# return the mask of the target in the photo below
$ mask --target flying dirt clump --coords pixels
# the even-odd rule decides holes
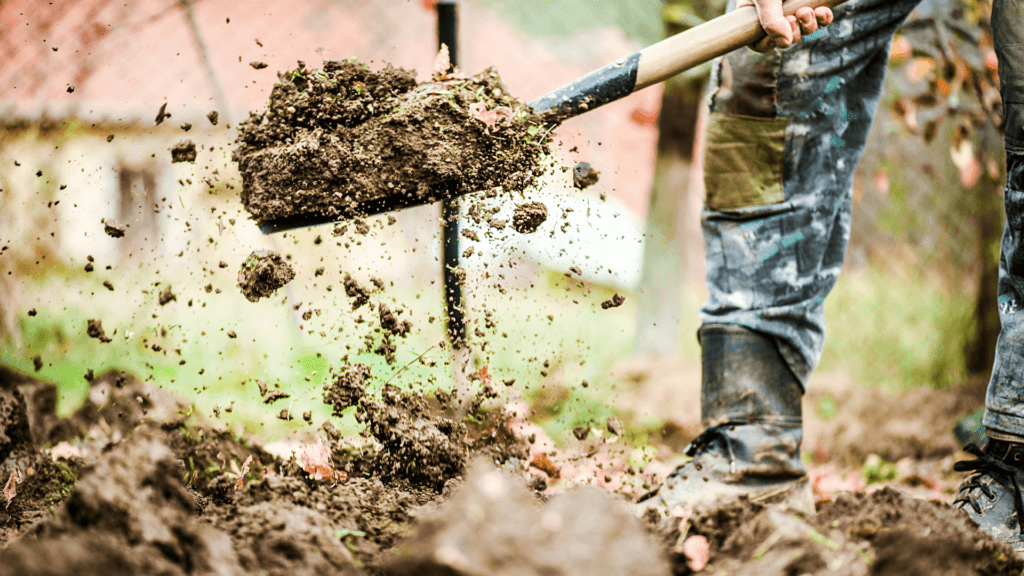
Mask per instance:
[[[113,238],[120,238],[125,235],[126,225],[115,220],[111,219],[104,219],[104,230],[107,235]]]
[[[545,205],[540,202],[529,202],[518,205],[513,213],[512,224],[513,229],[524,234],[535,232],[539,227],[547,218],[547,210]]]
[[[89,319],[87,322],[87,335],[91,338],[99,339],[103,343],[108,343],[112,341],[112,339],[106,336],[104,329],[103,329],[101,320],[95,319]]]
[[[438,74],[429,82],[417,84],[414,71],[388,66],[374,73],[366,64],[353,60],[325,62],[323,69],[309,69],[300,61],[296,69],[279,74],[266,110],[252,114],[241,126],[233,159],[238,162],[243,182],[241,198],[246,209],[259,222],[294,216],[335,219],[379,212],[381,206],[416,205],[469,192],[491,190],[520,191],[535,184],[549,159],[549,131],[526,104],[510,95],[493,67],[471,77]]]
[[[371,379],[371,368],[364,364],[344,365],[334,376],[333,384],[325,384],[324,404],[332,405],[332,414],[339,417],[346,408],[357,405],[366,393],[366,383]]]
[[[291,266],[276,252],[268,250],[253,251],[243,263],[238,276],[238,284],[246,298],[252,302],[256,302],[261,298],[270,296],[280,288],[295,278],[295,273]]]
[[[175,145],[171,150],[172,158],[172,163],[187,162],[194,163],[197,156],[196,146],[194,142],[190,140],[183,140]]]

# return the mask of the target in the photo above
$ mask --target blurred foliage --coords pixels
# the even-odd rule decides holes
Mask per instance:
[[[645,46],[661,40],[661,25],[659,21],[660,0],[614,0],[599,2],[584,0],[480,0],[482,4],[495,10],[507,21],[529,35],[566,37],[597,28],[607,27],[620,28],[632,39]]]

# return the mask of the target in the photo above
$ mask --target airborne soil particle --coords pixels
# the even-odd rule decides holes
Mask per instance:
[[[103,343],[108,343],[112,341],[112,338],[107,337],[102,326],[101,320],[95,319],[89,319],[87,322],[87,335],[92,338],[97,338]]]
[[[158,301],[159,305],[163,306],[172,301],[176,301],[176,295],[172,291],[171,286],[167,286],[158,296]]]
[[[250,62],[250,65],[253,69],[260,70],[268,67],[269,66],[265,63],[261,61],[252,61],[254,62]]]
[[[545,205],[540,202],[529,202],[518,205],[514,212],[512,220],[512,228],[521,233],[525,234],[535,232],[539,227],[547,218],[547,210]]]
[[[324,404],[332,405],[334,416],[341,416],[343,411],[347,408],[356,405],[366,395],[366,383],[371,379],[371,368],[364,364],[345,365],[336,373],[332,384],[325,384]]]
[[[266,110],[253,114],[243,123],[234,156],[243,178],[242,203],[258,222],[299,215],[338,219],[359,215],[359,204],[394,196],[416,204],[481,190],[521,191],[535,183],[549,157],[548,134],[530,114],[527,105],[509,95],[493,67],[466,79],[445,77],[417,85],[413,71],[388,66],[376,73],[360,62],[350,61],[325,61],[323,70],[307,68],[301,61],[296,69],[279,74]],[[484,119],[499,109],[511,111],[512,122],[490,128]],[[483,106],[487,111],[470,113],[470,105]]]
[[[343,283],[347,297],[353,298],[352,307],[352,311],[356,310],[369,301],[370,291],[361,285],[346,272]]]
[[[625,301],[625,296],[615,293],[611,298],[601,303],[602,309],[607,309],[617,307],[622,305]]]
[[[172,163],[187,162],[194,163],[197,156],[196,146],[194,142],[190,140],[184,140],[179,142],[171,149]]]
[[[215,126],[218,124],[219,113],[215,110],[208,113],[207,117],[210,123]]]
[[[295,273],[291,266],[276,252],[269,250],[259,250],[251,253],[243,263],[238,276],[238,283],[243,294],[250,302],[256,302],[261,298],[272,296],[279,289],[295,278]]]
[[[122,238],[125,234],[126,225],[115,220],[111,219],[106,219],[104,222],[104,230],[107,235],[113,238]]]

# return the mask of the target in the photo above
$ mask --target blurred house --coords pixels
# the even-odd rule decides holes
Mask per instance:
[[[418,70],[421,80],[429,73],[436,51],[436,18],[429,2],[396,2],[392,0],[300,0],[284,3],[218,0],[88,0],[44,2],[17,0],[0,3],[0,193],[5,207],[0,213],[0,242],[27,261],[38,248],[77,266],[87,255],[120,260],[139,255],[187,255],[203,243],[214,244],[234,218],[233,232],[244,246],[221,246],[221,252],[204,251],[202,258],[215,262],[225,254],[272,246],[280,239],[262,237],[240,211],[238,174],[229,157],[237,123],[266,104],[277,72],[293,67],[298,59],[318,68],[323,60],[357,57],[379,68],[384,61]],[[470,1],[460,4],[461,67],[470,74],[495,64],[512,92],[528,101],[639,47],[619,29],[592,30],[555,39],[526,37],[490,10]],[[653,163],[659,93],[656,87],[567,123],[561,130],[566,165],[589,160],[602,171],[602,182],[586,193],[611,195],[634,231],[643,227]],[[412,252],[391,246],[392,263],[381,274],[439,276],[439,263],[423,254],[437,254],[437,206],[409,210],[399,215],[400,225],[381,229],[381,240],[426,248]],[[196,164],[170,162],[170,147],[187,138],[197,145]],[[103,218],[122,220],[130,226],[127,239],[114,241],[103,233]],[[573,192],[567,176],[557,187]],[[207,118],[211,110],[219,114],[216,126]],[[259,61],[268,65],[259,71],[249,64]],[[46,235],[35,234],[45,224]]]

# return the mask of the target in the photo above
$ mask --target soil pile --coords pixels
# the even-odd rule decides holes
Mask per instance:
[[[432,81],[417,85],[413,71],[388,66],[375,73],[366,64],[352,60],[325,62],[323,69],[309,69],[300,61],[296,69],[279,74],[266,110],[253,114],[242,124],[233,157],[238,162],[243,181],[242,202],[255,219],[262,222],[297,216],[328,220],[378,212],[382,208],[421,204],[470,192],[488,190],[520,191],[534,184],[548,155],[549,127],[532,115],[528,106],[509,94],[495,69],[490,68],[474,76],[436,75]]]

